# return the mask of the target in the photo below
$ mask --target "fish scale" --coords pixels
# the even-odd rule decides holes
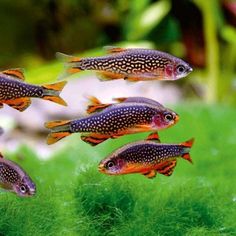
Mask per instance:
[[[18,181],[20,177],[18,173],[13,169],[7,165],[5,164],[0,163],[0,182],[3,182],[14,183]]]

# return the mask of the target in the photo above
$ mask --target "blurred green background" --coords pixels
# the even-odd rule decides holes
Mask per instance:
[[[157,1],[145,0],[43,0],[39,1],[31,0],[12,1],[0,0],[0,67],[4,69],[14,67],[22,67],[26,69],[26,81],[33,83],[46,83],[55,82],[63,66],[55,58],[56,51],[83,56],[104,55],[103,46],[110,45],[147,47],[168,52],[183,59],[191,64],[195,71],[187,77],[175,82],[153,81],[153,83],[168,84],[178,87],[184,97],[181,101],[171,107],[180,114],[180,121],[173,128],[159,132],[162,142],[182,142],[194,136],[196,141],[191,151],[194,166],[180,159],[173,175],[169,178],[159,175],[151,181],[140,175],[130,175],[115,177],[100,174],[97,170],[98,162],[117,148],[131,141],[145,139],[147,134],[130,135],[114,140],[110,140],[96,147],[91,147],[80,140],[79,134],[72,135],[54,146],[47,147],[51,156],[48,160],[43,160],[45,147],[37,146],[38,141],[45,143],[46,131],[31,130],[26,127],[18,127],[0,137],[7,137],[4,143],[4,156],[17,162],[30,174],[37,185],[37,196],[27,199],[19,198],[10,193],[0,191],[0,235],[150,235],[236,235],[236,157],[236,128],[234,124],[236,116],[236,0],[161,0]],[[15,123],[26,114],[31,114],[30,120],[41,114],[40,109],[34,114],[31,107],[23,114],[15,112],[16,116],[12,116]],[[25,138],[29,134],[36,146],[29,145]],[[13,139],[22,144],[15,149]],[[0,110],[0,122],[6,108]],[[63,116],[72,108],[68,107],[63,110]],[[82,89],[78,86],[78,93],[83,93]],[[90,76],[92,72],[85,75]]]

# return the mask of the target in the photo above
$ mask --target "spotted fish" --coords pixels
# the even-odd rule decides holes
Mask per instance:
[[[36,192],[36,187],[34,183],[24,170],[15,163],[9,160],[3,158],[2,154],[0,152],[0,186],[6,190],[16,193],[18,196],[22,197],[33,196]]]
[[[4,103],[20,111],[24,111],[31,103],[31,99],[32,97],[45,99],[62,105],[66,105],[66,103],[63,99],[59,97],[60,92],[65,87],[66,82],[61,82],[53,84],[40,86],[28,84],[24,82],[24,75],[21,69],[8,69],[10,70],[0,71],[0,108],[2,108]]]
[[[47,139],[47,144],[52,144],[73,133],[86,133],[81,136],[82,140],[92,145],[96,145],[110,138],[117,138],[123,135],[142,132],[165,129],[175,124],[178,120],[178,116],[176,113],[153,100],[141,97],[123,98],[116,98],[117,103],[109,104],[103,104],[96,98],[92,97],[91,102],[92,104],[88,106],[88,113],[92,113],[90,115],[76,120],[56,121],[46,122],[45,127],[52,130]]]
[[[158,172],[159,173],[168,176],[172,175],[177,162],[177,158],[181,157],[187,160],[192,163],[192,160],[189,154],[189,152],[192,146],[194,139],[192,139],[180,144],[167,144],[159,143],[159,138],[156,133],[152,133],[145,141],[140,141],[128,144],[120,148],[103,160],[100,163],[98,168],[100,172],[110,175],[119,175],[135,173],[140,173],[144,175],[149,178],[154,178]]]
[[[164,80],[176,80],[186,76],[193,70],[190,65],[182,60],[167,53],[155,50],[147,49],[130,48],[106,47],[109,55],[99,57],[87,58],[80,58],[66,55],[61,53],[57,53],[58,58],[59,58],[65,62],[66,70],[59,78],[63,78],[72,74],[82,71],[86,70],[90,70],[97,71],[100,79],[105,80],[124,79],[130,81]]]

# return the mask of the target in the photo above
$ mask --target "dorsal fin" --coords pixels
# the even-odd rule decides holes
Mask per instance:
[[[105,46],[104,49],[105,49],[108,54],[109,52],[109,54],[122,52],[127,50],[127,49],[119,47],[113,46]]]
[[[90,103],[87,107],[87,110],[86,110],[88,114],[91,114],[92,113],[101,111],[106,108],[110,106],[112,104],[102,104],[96,97],[92,96],[88,96],[88,99]]]
[[[160,143],[160,141],[159,136],[157,132],[152,132],[154,133],[149,134],[147,138],[145,139],[149,141],[154,141]]]
[[[15,78],[23,81],[25,80],[24,73],[23,69],[19,68],[16,68],[12,69],[8,69],[0,72],[1,73],[6,75],[11,76]]]

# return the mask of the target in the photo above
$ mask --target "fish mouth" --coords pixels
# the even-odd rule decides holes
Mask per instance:
[[[175,116],[174,123],[177,123],[179,120],[179,115],[177,113]]]
[[[105,171],[104,165],[103,164],[99,164],[98,169],[99,172],[104,173]]]

